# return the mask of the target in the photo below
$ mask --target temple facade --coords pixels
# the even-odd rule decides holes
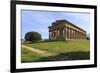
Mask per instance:
[[[77,26],[73,24],[66,20],[58,20],[54,22],[53,21],[52,26],[47,27],[49,28],[49,40],[62,40],[75,39],[86,39],[86,31],[81,28],[80,28]]]

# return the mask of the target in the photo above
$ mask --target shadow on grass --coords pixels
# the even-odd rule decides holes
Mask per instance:
[[[88,52],[72,52],[68,53],[65,53],[54,56],[44,57],[37,61],[41,61],[39,62],[44,61],[58,61],[71,60],[83,60],[90,59],[90,53]]]
[[[55,56],[43,57],[42,56],[39,60],[33,61],[26,61],[29,62],[40,62],[53,61],[67,61],[71,60],[69,61],[74,60],[86,60],[90,59],[90,52],[72,52],[68,53],[63,53]]]

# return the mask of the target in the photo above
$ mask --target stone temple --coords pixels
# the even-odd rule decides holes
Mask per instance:
[[[66,20],[58,20],[52,23],[52,26],[47,27],[49,28],[49,40],[63,40],[76,39],[86,39],[86,31],[79,27]]]

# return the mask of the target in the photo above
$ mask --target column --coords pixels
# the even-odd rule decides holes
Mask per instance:
[[[56,31],[57,36],[56,34],[56,40],[58,40],[58,28]]]
[[[69,28],[67,28],[67,39],[69,39]]]
[[[82,39],[84,39],[84,36],[82,32]]]
[[[71,36],[70,38],[71,35],[70,34],[71,32],[69,27],[69,39],[71,39]]]
[[[59,38],[59,27],[58,29],[58,40]]]
[[[78,40],[78,35],[77,34],[78,34],[76,30],[76,40],[77,38]]]
[[[73,37],[72,32],[72,28],[71,31],[71,40]]]
[[[83,37],[82,32],[81,34],[81,40]]]
[[[78,32],[78,37],[80,40],[80,32]]]
[[[56,30],[56,41],[57,39],[57,28]]]
[[[64,26],[64,39],[66,40],[67,33],[66,32],[66,28]]]
[[[80,32],[78,32],[79,38],[80,40]]]
[[[53,30],[52,32],[52,41],[54,37],[53,34]]]
[[[72,31],[70,27],[70,39],[73,39],[71,38],[72,36]]]
[[[54,28],[54,41],[56,38],[56,32]]]
[[[52,39],[54,40],[54,29],[52,33],[53,35]]]
[[[80,31],[80,39],[82,39],[82,36]]]
[[[81,31],[80,33],[80,40],[81,38]]]
[[[65,35],[64,32],[64,27],[62,30],[63,35],[62,33],[62,35],[63,40]]]
[[[79,39],[81,39],[81,33],[79,31]]]
[[[74,40],[75,38],[75,29],[74,31]]]
[[[73,40],[74,38],[74,29],[73,31]]]
[[[79,32],[77,32],[77,36],[79,40]]]
[[[51,32],[51,41],[52,39],[52,30]]]
[[[75,31],[75,39],[77,39],[77,31]]]
[[[56,28],[55,30],[55,41],[56,39]]]
[[[72,40],[74,36],[73,32],[73,28],[72,30]]]
[[[50,30],[49,32],[49,41],[50,39]]]
[[[73,39],[73,30],[71,28],[71,39]]]
[[[72,29],[70,29],[70,39],[72,39]]]
[[[65,32],[66,35],[66,40],[67,38],[67,28],[65,29],[66,33]]]
[[[75,31],[75,40],[76,38],[76,29]]]
[[[81,31],[80,33],[80,40],[81,38]]]

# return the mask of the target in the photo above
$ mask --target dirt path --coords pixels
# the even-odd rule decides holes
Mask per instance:
[[[35,48],[23,45],[22,46],[22,47],[34,52],[36,52],[36,53],[41,55],[42,56],[52,56],[57,54],[54,53],[49,53],[49,52],[37,49],[35,49]]]

